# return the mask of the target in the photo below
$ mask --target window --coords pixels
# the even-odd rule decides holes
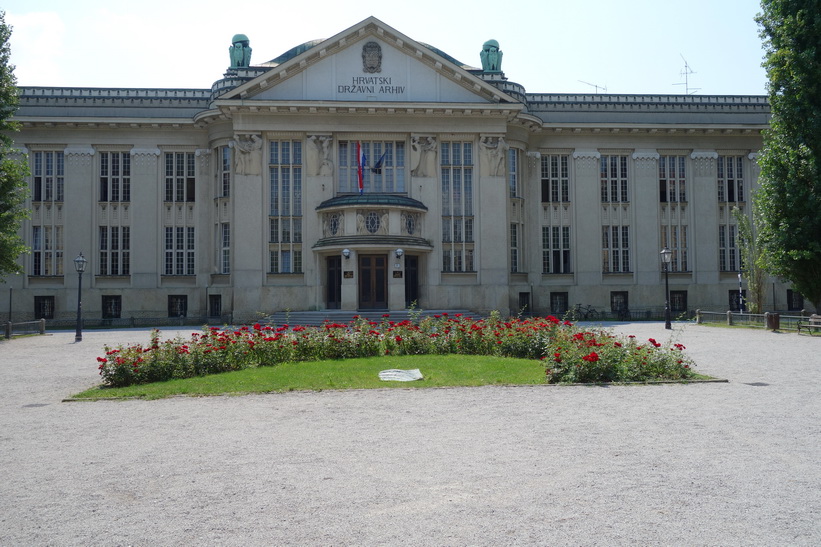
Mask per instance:
[[[787,289],[787,305],[789,311],[800,311],[804,309],[804,302],[803,295],[800,293],[791,289]]]
[[[626,273],[630,272],[629,234],[629,226],[615,226],[602,226],[602,267],[604,273]]]
[[[404,141],[339,141],[338,194],[359,193],[358,171],[359,163],[357,156],[357,142],[360,145],[365,165],[362,172],[363,180],[363,193],[405,193],[405,174],[406,146]]]
[[[34,296],[34,313],[35,319],[54,319],[55,303],[55,296]]]
[[[58,276],[63,275],[63,226],[32,226],[32,241],[31,250],[32,264],[31,275],[36,276]]]
[[[123,276],[130,275],[130,227],[126,226],[99,226],[99,276]]]
[[[745,311],[746,295],[746,290],[730,290],[729,293],[729,305],[730,311],[737,312],[741,312]]]
[[[686,312],[688,308],[687,303],[687,291],[677,290],[679,291],[670,291],[670,308],[672,312],[681,313]]]
[[[542,274],[564,274],[571,273],[570,250],[570,227],[566,226],[542,226]]]
[[[100,161],[99,202],[130,202],[130,154],[127,152],[99,152]]]
[[[603,203],[612,202],[617,202],[624,203],[629,202],[628,187],[628,156],[624,155],[606,155],[602,154],[600,161],[600,172],[601,200]]]
[[[686,189],[686,172],[685,170],[686,160],[685,156],[660,156],[658,161],[659,169],[659,177],[660,199],[661,203],[674,202],[687,202]]]
[[[43,152],[33,152],[33,158],[32,181],[33,186],[32,191],[32,201],[37,202],[60,202],[64,201],[64,152]]]
[[[168,317],[187,317],[187,295],[168,295]]]
[[[513,147],[508,150],[508,172],[509,194],[511,198],[519,197],[520,193],[518,181],[519,171],[519,159],[521,152]]]
[[[220,273],[225,274],[230,273],[230,223],[223,223],[219,226],[221,227],[220,236],[220,264],[219,269]]]
[[[213,294],[209,295],[208,310],[209,317],[218,317],[222,315],[221,306],[221,295],[216,295]]]
[[[122,305],[122,297],[119,295],[102,295],[102,315],[103,319],[116,319],[121,317]]]
[[[568,155],[550,154],[543,154],[541,157],[541,202],[569,202],[569,182]]]
[[[218,193],[218,197],[226,197],[230,196],[231,170],[231,149],[227,146],[219,147],[221,165],[220,163],[220,172],[219,176],[220,186]]]
[[[738,260],[737,235],[737,229],[736,225],[730,224],[728,225],[719,225],[719,267],[720,271],[737,271],[741,265]]]
[[[302,172],[303,168],[302,151],[302,143],[298,141],[283,140],[269,142],[270,162],[269,166],[270,184],[269,245],[269,272],[274,273],[302,273]]]
[[[569,296],[567,292],[550,292],[550,313],[560,317],[567,313],[569,306]]]
[[[164,275],[195,275],[195,227],[177,227],[165,227],[165,254]]]
[[[627,291],[612,291],[610,294],[610,302],[611,312],[615,313],[622,316],[629,311],[629,296]]]
[[[442,142],[441,146],[440,161],[442,187],[442,202],[443,272],[463,272],[475,270],[473,243],[474,239],[473,178],[473,142]]]
[[[672,251],[671,262],[669,265],[669,271],[674,272],[684,272],[689,271],[688,256],[688,225],[662,225],[661,230],[661,241],[662,247],[667,247]]]
[[[513,273],[519,272],[519,253],[520,255],[519,246],[519,225],[515,223],[510,223],[510,271]]]
[[[721,203],[730,202],[745,202],[743,171],[743,156],[719,156],[717,162],[718,201]]]
[[[165,202],[191,202],[195,201],[195,153],[173,152],[165,153]]]

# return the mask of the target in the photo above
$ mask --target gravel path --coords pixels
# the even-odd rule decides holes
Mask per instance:
[[[105,343],[148,342],[147,330],[85,331],[83,341],[75,344],[73,331],[0,343],[0,545],[732,545],[821,545],[821,337],[675,324],[673,335],[697,361],[699,371],[730,380],[726,383],[646,386],[578,387],[549,386],[378,390],[71,403],[60,400],[97,383],[96,361]],[[614,327],[621,332],[668,340],[662,323],[633,323]]]

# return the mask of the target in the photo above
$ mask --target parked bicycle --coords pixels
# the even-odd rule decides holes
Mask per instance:
[[[586,320],[584,321],[593,320],[598,320],[600,316],[598,311],[590,305],[584,306],[580,304],[576,304],[573,308],[568,311],[568,316],[570,320],[575,321]]]

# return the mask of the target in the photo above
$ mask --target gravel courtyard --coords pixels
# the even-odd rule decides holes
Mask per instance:
[[[675,323],[671,341],[684,344],[701,371],[729,382],[681,385],[586,387],[546,386],[304,392],[142,401],[61,402],[65,398],[98,383],[96,358],[107,344],[148,341],[149,330],[86,331],[77,344],[71,331],[0,342],[0,545],[455,545],[821,545],[821,337]],[[620,333],[669,340],[662,323],[629,323],[612,327]],[[164,330],[164,339],[193,331]]]

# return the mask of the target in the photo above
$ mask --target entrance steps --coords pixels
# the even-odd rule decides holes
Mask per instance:
[[[459,313],[467,317],[481,317],[467,310],[398,310],[391,311],[383,310],[365,310],[361,311],[345,310],[320,310],[318,311],[303,311],[277,312],[266,317],[261,323],[266,323],[270,325],[286,325],[320,326],[326,322],[342,324],[346,324],[352,321],[354,316],[358,316],[373,322],[380,322],[384,319],[390,321],[399,322],[417,317],[422,318],[445,314],[449,316],[454,316]]]

